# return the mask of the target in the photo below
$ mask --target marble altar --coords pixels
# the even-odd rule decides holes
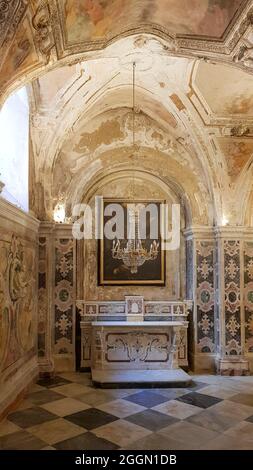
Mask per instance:
[[[181,302],[159,301],[146,302],[139,296],[126,296],[125,301],[119,302],[78,302],[77,306],[81,315],[81,366],[84,368],[91,367],[92,379],[95,384],[102,386],[132,384],[150,384],[150,386],[168,384],[176,384],[184,386],[191,381],[190,376],[179,367],[181,366],[188,367],[187,343],[188,313],[191,307],[191,302],[185,301]]]

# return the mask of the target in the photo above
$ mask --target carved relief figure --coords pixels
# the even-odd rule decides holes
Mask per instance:
[[[13,238],[11,248],[9,255],[9,291],[12,302],[16,302],[18,300],[22,298],[26,295],[26,288],[28,284],[27,280],[25,279],[24,264],[24,253],[21,245],[16,238]]]
[[[5,369],[18,360],[21,356],[21,351],[26,352],[30,351],[34,346],[34,328],[33,315],[35,310],[34,305],[35,277],[34,279],[35,265],[35,253],[33,249],[22,243],[17,237],[13,236],[10,243],[6,242],[0,242],[0,343],[0,365],[1,369]],[[8,352],[4,358],[4,351]]]
[[[240,62],[241,63],[246,67],[253,67],[253,44],[252,42],[248,40],[244,40],[244,44],[241,47],[238,53],[234,58],[234,62],[236,63]]]
[[[1,365],[4,358],[9,332],[9,312],[7,302],[7,285],[6,281],[7,261],[8,257],[7,256],[7,250],[4,249],[3,242],[0,242],[0,368],[1,370]]]

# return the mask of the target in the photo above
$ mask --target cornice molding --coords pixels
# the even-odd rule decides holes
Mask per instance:
[[[244,226],[240,226],[234,225],[236,226],[216,226],[212,227],[204,226],[197,226],[189,227],[183,232],[186,239],[212,239],[216,238],[229,239],[250,239],[253,243],[253,227]]]
[[[15,224],[16,223],[28,229],[37,234],[40,222],[33,216],[28,213],[25,212],[9,202],[4,199],[0,196],[0,218],[2,218],[6,220]]]
[[[251,237],[253,243],[253,227],[239,226],[218,226],[214,228],[215,237],[217,238],[228,239],[238,239]]]
[[[210,226],[191,226],[193,227],[189,227],[183,231],[183,233],[186,239],[195,239],[193,238],[200,239],[213,239],[214,237],[214,228]]]
[[[27,10],[28,6],[28,0],[9,0],[0,3],[0,48],[3,48],[5,43],[11,40],[15,34],[18,26]],[[2,50],[1,55],[2,57]]]

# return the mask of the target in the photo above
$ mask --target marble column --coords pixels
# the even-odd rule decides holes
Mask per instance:
[[[219,337],[216,362],[217,372],[223,375],[247,375],[249,372],[249,362],[245,355],[245,327],[244,304],[244,290],[250,286],[247,284],[245,288],[244,261],[245,229],[241,227],[217,227],[215,231],[217,251],[217,262],[216,266],[217,278],[217,288],[216,292],[218,321]],[[253,300],[253,288],[252,290],[252,302]]]

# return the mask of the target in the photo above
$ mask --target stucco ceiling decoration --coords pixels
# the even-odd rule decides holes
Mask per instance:
[[[0,47],[2,47],[3,43],[9,39],[10,39],[12,34],[14,34],[16,29],[24,14],[26,10],[28,5],[26,0],[1,0],[0,3]]]
[[[191,204],[195,221],[213,220],[213,215],[208,216],[211,200],[208,191],[212,177],[208,172],[209,165],[205,150],[196,150],[195,141],[191,137],[198,128],[187,109],[187,100],[186,96],[193,63],[191,59],[167,57],[152,36],[146,36],[144,43],[139,40],[139,35],[116,42],[99,54],[97,60],[90,60],[75,66],[61,68],[41,77],[35,87],[35,109],[33,119],[33,143],[38,177],[46,176],[41,184],[45,192],[46,216],[50,217],[51,210],[59,195],[63,193],[70,204],[82,198],[87,184],[105,176],[109,170],[118,171],[131,167],[131,127],[132,81],[131,58],[135,58],[138,64],[137,87],[137,103],[140,108],[137,121],[137,141],[140,145],[140,153],[138,157],[139,170],[162,176],[168,163],[167,173],[170,185],[176,182],[184,188],[184,194],[190,194]],[[204,193],[207,207],[201,207]],[[36,193],[40,194],[37,186]]]
[[[238,207],[250,194],[253,132],[252,74],[253,70],[253,0],[189,0],[183,4],[177,0],[131,0],[127,1],[73,0],[30,0],[22,17],[16,15],[17,20],[14,38],[5,41],[5,54],[1,56],[0,71],[0,100],[4,100],[10,91],[33,79],[32,92],[32,135],[34,158],[34,206],[40,217],[50,218],[53,204],[64,191],[71,203],[82,196],[82,191],[89,178],[94,183],[107,176],[110,167],[116,173],[130,166],[131,121],[129,115],[131,104],[131,61],[136,60],[138,70],[137,99],[140,104],[137,139],[140,143],[139,172],[152,172],[160,178],[165,166],[168,182],[180,185],[189,198],[195,223],[211,223],[215,217],[219,224],[224,213],[236,223],[243,223],[243,213]]]
[[[234,20],[238,13],[246,3],[244,0],[187,0],[187,2],[178,2],[178,0],[145,0],[141,1],[131,0],[127,2],[123,0],[111,1],[92,0],[88,1],[78,0],[57,0],[56,2],[62,23],[62,27],[65,32],[65,45],[70,46],[81,43],[101,41],[110,39],[127,30],[131,27],[152,25],[174,36],[203,36],[218,39],[222,38],[228,27]]]
[[[135,34],[151,34],[161,42],[165,55],[204,57],[207,60],[225,62],[250,71],[253,70],[251,56],[252,38],[253,0],[188,0],[182,4],[176,0],[130,0],[126,2],[122,0],[113,1],[89,0],[20,0],[15,1],[1,0],[4,10],[7,5],[15,4],[15,10],[11,28],[14,32],[13,40],[5,41],[5,53],[1,50],[0,73],[0,99],[4,100],[8,93],[24,83],[55,67],[60,60],[61,65],[75,63],[91,57],[95,51],[101,50],[121,38]],[[10,18],[4,17],[4,35],[7,30]]]
[[[104,48],[112,42],[122,37],[139,33],[148,33],[153,34],[165,41],[164,49],[172,53],[197,55],[201,50],[206,57],[213,57],[219,55],[220,60],[224,60],[226,55],[228,60],[238,62],[240,66],[244,66],[244,62],[233,58],[238,56],[238,52],[231,54],[236,45],[251,23],[253,12],[253,0],[189,0],[183,3],[176,0],[130,0],[126,2],[122,0],[104,2],[97,0],[84,2],[80,0],[53,0],[50,7],[54,24],[57,51],[59,58],[67,57],[72,54],[81,53]]]
[[[0,3],[0,58],[1,56],[0,65],[2,61],[3,62],[8,50],[8,46],[10,42],[15,35],[19,24],[22,20],[28,8],[28,4],[26,0],[1,0]]]
[[[46,196],[46,214],[51,214],[50,201],[56,202],[60,194],[64,193],[71,204],[81,198],[83,190],[90,181],[95,184],[99,175],[106,175],[110,168],[116,171],[130,165],[131,121],[128,117],[132,103],[131,86],[132,60],[137,61],[137,101],[140,106],[137,125],[137,138],[141,147],[139,163],[143,170],[153,154],[153,171],[158,172],[168,164],[170,181],[181,181],[185,191],[192,192],[191,204],[194,209],[195,221],[203,221],[211,206],[215,206],[216,215],[220,221],[224,212],[232,217],[243,217],[242,211],[235,211],[234,206],[247,197],[251,182],[247,173],[253,154],[253,110],[249,99],[252,87],[252,76],[244,71],[233,69],[228,65],[214,64],[198,59],[171,56],[167,55],[161,42],[151,35],[142,34],[120,39],[83,62],[74,65],[59,67],[34,82],[33,142],[36,156],[37,174],[45,175],[45,179],[41,184],[44,188]],[[188,178],[191,173],[191,189],[184,180]],[[202,216],[200,208],[204,198],[206,202]],[[172,162],[178,167],[172,173]],[[52,179],[47,178],[53,170]],[[151,163],[146,170],[151,171]],[[162,156],[157,158],[159,151]]]

